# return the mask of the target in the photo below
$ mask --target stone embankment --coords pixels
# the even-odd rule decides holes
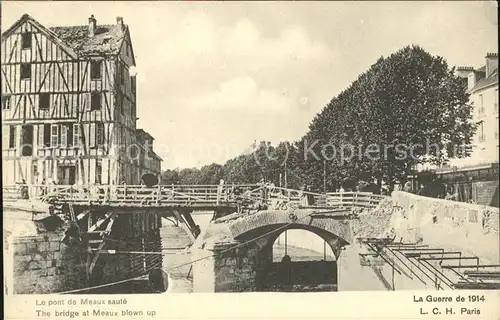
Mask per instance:
[[[399,191],[393,193],[392,197],[385,200],[375,210],[360,212],[359,219],[351,220],[351,232],[354,238],[377,238],[394,237],[396,242],[415,243],[427,245],[431,248],[441,248],[447,251],[455,251],[462,252],[462,256],[475,256],[479,258],[481,264],[498,264],[500,260],[499,225],[499,209],[494,207],[430,198]],[[374,259],[368,265],[361,259],[359,254],[369,253],[368,248],[362,244],[353,242],[343,250],[339,262],[339,291],[346,290],[361,290],[414,289],[422,288],[422,283],[408,278],[404,275],[392,275],[392,269],[384,261]],[[350,276],[358,278],[356,282],[346,281]]]

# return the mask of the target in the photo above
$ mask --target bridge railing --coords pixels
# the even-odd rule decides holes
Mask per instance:
[[[242,201],[265,204],[269,205],[279,203],[295,204],[306,207],[353,207],[374,208],[385,197],[366,192],[355,192],[329,193],[323,194],[306,191],[276,187],[269,185],[250,184],[248,185],[161,185],[154,187],[147,187],[140,185],[105,185],[83,186],[55,185],[25,185],[3,186],[3,199],[17,199],[21,198],[45,201],[55,197],[63,201],[71,202],[75,204],[86,204],[90,203],[103,204],[134,205],[155,205],[159,206],[172,205],[208,205],[212,206],[237,203]]]
[[[90,186],[46,185],[16,185],[14,186],[4,186],[2,191],[4,199],[28,199],[45,201],[53,197],[56,197],[63,201],[70,201],[75,204],[82,203],[109,203],[162,205],[167,204],[222,204],[237,201],[237,192],[234,191],[237,186],[242,197],[246,194],[250,195],[261,187],[257,185],[241,185],[235,186],[229,185],[162,185],[154,187],[147,187],[140,185],[98,185]]]
[[[381,200],[386,196],[378,195],[368,192],[337,192],[335,193],[326,193],[326,204],[330,207],[344,205],[342,206],[347,206],[367,208],[373,208],[377,206]]]

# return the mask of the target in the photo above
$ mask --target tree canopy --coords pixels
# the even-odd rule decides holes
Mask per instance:
[[[387,57],[382,57],[347,88],[335,97],[312,119],[308,131],[299,141],[272,146],[268,143],[261,143],[252,154],[241,155],[228,161],[222,166],[214,164],[198,169],[185,169],[178,172],[178,179],[184,183],[216,183],[222,178],[231,183],[253,183],[264,180],[279,184],[281,173],[283,183],[286,168],[286,180],[289,187],[307,184],[318,190],[323,189],[325,171],[327,189],[332,190],[349,181],[356,180],[384,182],[392,186],[396,182],[404,182],[415,164],[424,163],[443,164],[449,157],[463,157],[468,155],[461,146],[469,144],[475,129],[472,119],[472,109],[463,79],[458,78],[442,57],[432,55],[418,46],[408,46]],[[165,182],[177,179],[171,170],[164,172]]]

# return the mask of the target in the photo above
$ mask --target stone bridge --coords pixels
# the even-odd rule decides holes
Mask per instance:
[[[194,260],[203,259],[193,264],[194,292],[284,291],[307,291],[309,287],[300,281],[283,286],[272,273],[283,271],[279,263],[273,261],[273,243],[284,230],[299,229],[310,231],[323,239],[330,246],[336,261],[307,261],[307,267],[297,262],[295,268],[319,275],[315,277],[301,277],[316,291],[385,290],[428,290],[500,288],[500,268],[499,213],[498,208],[423,197],[403,192],[394,192],[391,198],[385,200],[375,209],[367,209],[355,212],[338,210],[301,209],[281,211],[265,211],[243,216],[234,215],[213,221],[207,229],[197,240],[193,249],[195,253]],[[322,290],[321,284],[328,285]]]
[[[284,210],[267,210],[245,215],[236,215],[215,220],[197,240],[194,247],[194,260],[213,255],[213,256],[195,263],[193,268],[194,292],[273,291],[271,283],[278,285],[276,276],[271,275],[272,271],[279,271],[279,264],[273,262],[273,245],[279,235],[287,230],[298,229],[309,231],[321,237],[329,246],[337,259],[339,258],[342,248],[353,241],[349,219],[353,218],[351,210],[297,209]],[[295,262],[290,263],[300,265],[320,273],[324,271],[323,275],[329,275],[329,279],[324,279],[326,284],[331,284],[330,288],[335,289],[336,281],[336,262],[318,261],[312,261],[307,264]],[[307,283],[300,283],[297,287],[304,287]],[[275,286],[274,291],[284,287]],[[314,284],[314,279],[307,280]]]

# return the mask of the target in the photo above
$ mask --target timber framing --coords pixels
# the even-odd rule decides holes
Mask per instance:
[[[42,184],[50,180],[63,184],[80,183],[84,185],[125,183],[138,184],[143,173],[161,174],[161,159],[151,150],[153,161],[147,162],[136,159],[127,159],[126,148],[138,143],[136,129],[136,103],[135,76],[130,76],[130,68],[135,66],[135,58],[128,25],[123,25],[123,18],[115,25],[98,25],[99,33],[92,37],[88,31],[89,26],[59,27],[47,28],[26,13],[2,34],[1,67],[3,159],[4,170],[3,183],[7,185],[24,181],[28,184]]]

